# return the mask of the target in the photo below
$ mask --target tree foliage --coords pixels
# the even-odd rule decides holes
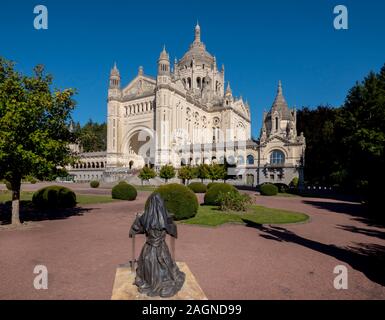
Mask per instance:
[[[201,179],[202,183],[204,179],[208,179],[208,170],[209,165],[205,164],[201,164],[196,167],[195,166],[196,177],[200,179]]]
[[[182,181],[187,181],[187,184],[192,178],[193,180],[196,176],[196,172],[195,168],[188,166],[182,166],[178,171],[178,178],[184,180]]]
[[[56,90],[51,90],[52,77],[46,74],[42,65],[35,66],[32,76],[24,75],[16,71],[12,62],[0,57],[0,179],[4,178],[11,183],[13,193],[12,197],[13,203],[12,223],[19,223],[19,210],[20,186],[23,177],[30,175],[42,180],[55,174],[58,170],[74,160],[69,149],[69,143],[75,142],[75,136],[70,132],[69,127],[72,112],[76,104],[72,97],[76,91],[72,89]]]
[[[84,126],[81,126],[79,122],[74,125],[74,131],[77,136],[79,145],[80,144],[84,152],[88,152],[105,151],[107,148],[107,127],[106,123],[101,123],[101,124],[94,122],[90,119]]]
[[[159,176],[164,179],[165,179],[166,184],[170,178],[171,179],[175,177],[175,168],[171,165],[165,165],[160,168]]]
[[[315,109],[311,109],[306,107],[297,112],[297,128],[298,132],[303,132],[306,139],[305,162],[304,170],[306,182],[312,184],[332,185],[336,183],[330,173],[339,170],[338,163],[338,138],[335,134],[335,124],[337,120],[338,113],[338,109],[327,106],[320,106]]]
[[[147,181],[156,177],[156,173],[153,169],[146,166],[144,166],[140,171],[138,176],[142,181]]]
[[[213,181],[220,180],[225,180],[227,173],[225,166],[225,165],[213,163],[208,166],[208,171],[207,178]]]
[[[371,212],[375,212],[374,208],[385,195],[385,189],[377,186],[385,179],[385,157],[384,153],[385,143],[385,64],[379,73],[370,72],[361,82],[357,82],[348,92],[344,105],[339,108],[319,107],[314,110],[305,108],[297,113],[298,130],[303,131],[306,138],[305,175],[307,182],[323,184],[322,183],[336,184],[350,192],[356,192],[361,195],[364,201],[368,202]]]

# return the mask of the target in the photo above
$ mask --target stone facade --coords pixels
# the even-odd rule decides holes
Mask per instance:
[[[265,182],[279,182],[288,184],[296,176],[301,176],[305,143],[304,137],[296,133],[296,111],[289,108],[283,96],[281,83],[279,83],[277,95],[270,112],[264,114],[262,127],[259,141],[252,141],[251,136],[251,117],[249,105],[242,97],[237,98],[233,95],[229,82],[225,86],[225,68],[218,69],[216,57],[210,54],[201,40],[201,30],[198,24],[195,28],[195,37],[189,49],[180,60],[175,59],[172,67],[169,56],[164,46],[157,62],[158,67],[157,76],[153,77],[145,74],[143,68],[139,67],[137,76],[126,86],[122,88],[120,73],[115,63],[110,73],[107,109],[107,149],[102,161],[96,161],[104,165],[105,176],[110,182],[115,171],[118,180],[119,172],[128,172],[139,169],[146,165],[153,166],[157,169],[164,164],[172,164],[177,168],[183,165],[195,165],[214,162],[222,163],[226,157],[227,162],[237,164],[234,173],[240,180],[233,183],[255,185]],[[70,172],[79,180],[81,169],[95,169],[87,168],[70,168]],[[83,153],[81,163],[88,163],[87,159],[88,155]]]

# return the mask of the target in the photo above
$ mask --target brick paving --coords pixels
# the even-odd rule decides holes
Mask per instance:
[[[176,243],[176,259],[186,262],[209,299],[385,299],[384,279],[385,261],[385,229],[361,219],[361,207],[355,203],[324,199],[306,198],[263,197],[257,196],[257,203],[268,207],[281,208],[303,212],[310,216],[310,222],[301,224],[274,226],[257,226],[227,225],[214,228],[178,224],[179,238]],[[0,299],[110,299],[116,268],[130,259],[131,247],[128,231],[136,212],[143,210],[144,203],[149,193],[141,191],[135,201],[87,205],[83,214],[64,219],[29,222],[30,227],[19,230],[0,229]],[[35,290],[33,286],[33,267],[38,264],[47,266],[49,273],[49,290]],[[348,269],[348,290],[336,290],[333,286],[333,270],[336,265],[345,265]],[[77,192],[107,194],[109,189],[90,189],[85,186],[73,186]],[[137,241],[137,254],[141,248],[141,241]],[[27,186],[32,190],[41,186]]]

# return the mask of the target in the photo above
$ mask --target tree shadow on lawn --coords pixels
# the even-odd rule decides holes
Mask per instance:
[[[324,209],[330,211],[330,212],[346,214],[354,217],[354,220],[359,221],[368,225],[368,226],[381,227],[385,227],[385,222],[368,213],[366,206],[360,203],[338,202],[333,202],[314,200],[305,200],[301,201],[305,204],[308,204],[320,209]]]
[[[21,222],[28,221],[35,221],[54,220],[65,219],[72,216],[82,216],[86,212],[92,210],[92,208],[87,208],[77,207],[65,209],[38,209],[33,206],[32,201],[20,201],[20,218]],[[5,203],[0,203],[0,225],[6,225],[11,223],[12,211],[11,202],[7,202]]]
[[[333,245],[329,245],[308,239],[302,237],[282,227],[266,226],[253,222],[249,220],[243,219],[247,227],[251,227],[263,232],[260,236],[264,238],[281,242],[288,242],[297,244],[335,258],[341,262],[349,264],[352,268],[365,274],[370,280],[379,284],[385,287],[385,246],[376,244],[360,243],[356,243],[357,247],[347,246],[349,247],[340,247]]]

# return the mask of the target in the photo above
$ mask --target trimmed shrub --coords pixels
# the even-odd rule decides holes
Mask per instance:
[[[288,185],[287,185],[283,183],[274,183],[274,185],[278,188],[278,192],[282,193],[286,193],[289,188]]]
[[[32,178],[29,179],[29,182],[32,184],[36,184],[37,183],[37,179],[36,179],[32,177]]]
[[[268,196],[273,196],[277,194],[278,192],[278,187],[273,184],[267,183],[260,186],[260,191],[261,195]]]
[[[59,186],[48,186],[37,191],[33,194],[32,201],[36,207],[44,209],[48,208],[52,209],[57,208],[72,208],[76,206],[76,194],[71,190],[65,187]]]
[[[298,177],[294,177],[290,183],[289,186],[293,188],[297,188],[298,187],[299,179]]]
[[[221,184],[218,182],[211,182],[207,184],[207,190],[211,188],[213,186],[217,184]]]
[[[6,186],[7,190],[12,191],[12,187],[10,182],[6,180],[4,182]]]
[[[204,198],[204,203],[207,205],[220,205],[219,198],[220,192],[225,193],[230,192],[239,193],[237,189],[232,185],[224,183],[217,183],[210,186],[210,187],[207,191]]]
[[[173,183],[171,184],[163,185],[158,187],[153,193],[159,193],[165,203],[166,207],[170,214],[172,214],[175,220],[180,220],[187,219],[191,218],[195,216],[199,208],[199,204],[196,196],[192,190],[185,186],[180,184]]]
[[[135,187],[131,185],[124,181],[122,181],[112,188],[112,198],[114,199],[127,200],[131,201],[136,199],[137,195],[137,191]]]
[[[98,188],[100,186],[100,182],[96,180],[94,180],[90,182],[90,187],[93,188]]]
[[[218,200],[220,204],[220,210],[223,211],[246,211],[248,206],[252,202],[250,196],[247,194],[242,194],[238,192],[225,192],[227,193],[220,192],[218,198]]]
[[[190,189],[195,193],[204,193],[208,190],[207,189],[206,185],[200,182],[193,182],[189,184],[188,187]]]

